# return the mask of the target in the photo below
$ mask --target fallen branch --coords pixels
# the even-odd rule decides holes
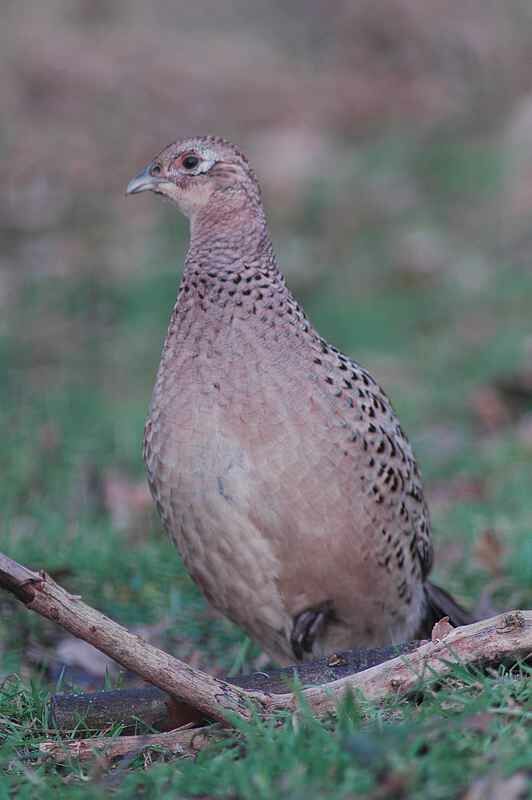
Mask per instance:
[[[64,741],[57,741],[51,740],[40,743],[39,750],[42,754],[48,756],[58,763],[64,763],[71,759],[87,760],[99,755],[109,760],[129,756],[134,756],[149,749],[159,748],[177,755],[195,755],[212,740],[212,736],[202,731],[207,729],[199,730],[178,730],[162,733],[139,736],[111,737],[100,736],[87,739]]]
[[[251,719],[253,706],[262,714],[270,709],[270,697],[265,693],[247,691],[195,669],[153,646],[86,604],[77,596],[69,594],[44,572],[35,572],[0,553],[0,586],[11,592],[30,609],[57,623],[74,635],[88,642],[125,667],[168,693],[173,697],[190,705],[201,714],[226,725],[228,712],[234,713],[242,719]]]
[[[318,686],[304,688],[301,695],[317,716],[334,713],[337,703],[347,691],[360,691],[367,699],[378,703],[391,696],[404,696],[417,691],[427,684],[442,680],[456,664],[483,669],[487,667],[529,661],[532,657],[532,611],[512,611],[460,628],[444,630],[440,637],[420,646],[410,652],[386,661],[364,670]],[[269,695],[269,712],[297,710],[298,696],[290,692]]]
[[[229,709],[245,720],[250,718],[251,703],[264,715],[280,711],[296,711],[299,700],[298,695],[288,692],[277,694],[242,689],[194,669],[150,645],[66,592],[44,573],[36,573],[0,554],[0,585],[12,592],[31,609],[57,622],[75,635],[86,640],[126,667],[178,699],[187,703],[202,714],[227,725],[226,714]],[[419,689],[424,683],[443,679],[452,669],[454,664],[480,667],[527,660],[532,656],[532,611],[513,611],[460,628],[450,630],[440,623],[434,629],[433,640],[404,655],[320,686],[308,687],[302,691],[302,697],[318,717],[334,712],[337,704],[346,691],[360,691],[368,700],[381,701],[387,697],[407,694]],[[85,740],[88,748],[93,740]]]
[[[138,688],[121,689],[83,693],[63,693],[52,695],[50,702],[50,717],[53,725],[57,730],[68,731],[78,728],[81,719],[86,730],[103,730],[119,722],[127,732],[135,729],[140,721],[154,730],[168,731],[192,722],[200,724],[207,720],[190,706],[176,700],[153,685]],[[406,654],[417,648],[422,642],[412,641],[405,644],[367,650],[356,650],[343,652],[321,659],[286,668],[222,678],[245,690],[277,694],[287,693],[296,679],[300,686],[322,685],[359,672],[398,656]]]
[[[405,695],[421,689],[426,684],[441,680],[458,663],[469,666],[484,667],[519,661],[525,662],[532,658],[532,611],[513,611],[462,628],[446,631],[444,626],[440,627],[442,637],[423,645],[410,653],[324,685],[303,690],[302,696],[318,717],[334,712],[337,704],[346,691],[360,690],[367,699],[381,701],[388,697]],[[65,755],[88,758],[103,751],[111,758],[135,751],[137,739],[149,746],[149,737],[125,737],[111,740],[99,737],[70,743],[43,742],[40,749],[60,761],[65,761]],[[220,730],[205,727],[190,731],[172,731],[166,741],[176,743],[174,752],[188,754],[203,748],[215,737],[221,735]],[[272,696],[272,710],[296,711],[299,698],[291,693]],[[192,740],[187,737],[193,734],[204,736],[195,740],[195,749],[190,747]],[[153,744],[162,743],[155,737]]]
[[[441,681],[457,664],[481,669],[502,664],[524,663],[532,659],[532,610],[507,612],[460,628],[452,628],[441,637],[421,646],[407,655],[392,659],[355,675],[346,677],[324,686],[307,688],[302,694],[306,702],[318,717],[334,712],[337,704],[346,691],[359,691],[369,700],[379,702],[390,696],[405,696],[417,691],[430,683]],[[298,699],[293,694],[274,695],[273,709],[296,710]],[[441,623],[434,625],[435,632]]]

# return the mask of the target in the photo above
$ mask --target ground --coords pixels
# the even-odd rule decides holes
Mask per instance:
[[[419,458],[431,509],[436,544],[435,579],[470,607],[532,608],[532,364],[530,239],[527,228],[532,211],[531,172],[526,151],[532,127],[522,39],[491,38],[488,12],[464,32],[463,52],[475,55],[475,71],[460,82],[443,57],[437,27],[424,17],[401,16],[417,61],[411,62],[393,39],[386,46],[396,59],[382,76],[371,59],[379,38],[358,39],[357,57],[349,50],[351,16],[333,30],[335,46],[327,49],[309,21],[298,59],[318,48],[323,60],[317,96],[298,67],[279,83],[272,41],[287,60],[292,31],[278,7],[262,47],[255,47],[252,24],[222,28],[245,56],[244,40],[258,59],[255,104],[230,46],[215,55],[231,90],[193,63],[188,72],[180,61],[196,51],[164,17],[155,24],[134,4],[101,19],[85,2],[52,25],[57,2],[48,18],[37,7],[25,18],[19,6],[10,5],[11,41],[3,31],[10,83],[3,88],[12,112],[1,147],[11,149],[7,167],[9,192],[2,197],[1,339],[0,494],[2,551],[30,566],[46,569],[69,590],[178,656],[215,673],[248,670],[264,663],[258,650],[237,629],[211,612],[190,581],[153,513],[144,482],[140,451],[143,422],[186,244],[186,225],[155,198],[123,199],[126,181],[177,133],[181,110],[169,103],[163,78],[186,74],[186,131],[230,134],[251,152],[261,178],[279,260],[293,289],[322,335],[370,369],[391,397]],[[46,701],[53,688],[123,682],[130,679],[82,652],[57,629],[0,594],[0,798],[33,796],[98,797],[105,791],[120,797],[157,795],[249,798],[526,797],[532,772],[532,703],[529,668],[522,665],[486,675],[457,668],[452,678],[417,701],[397,700],[377,708],[354,696],[339,711],[337,720],[317,722],[304,712],[280,725],[254,722],[241,728],[233,746],[215,746],[192,761],[139,758],[111,769],[99,762],[56,767],[38,758],[37,743],[46,736]],[[150,67],[145,57],[162,28],[183,47],[163,48]],[[296,126],[286,123],[286,107],[295,105]],[[363,111],[356,120],[345,111],[350,102]],[[491,53],[498,53],[501,72],[491,72]],[[387,31],[367,10],[369,27]],[[514,12],[515,30],[531,30]],[[185,14],[187,27],[197,32],[199,23]],[[173,17],[163,2],[152,7]],[[352,94],[343,85],[352,76]]]

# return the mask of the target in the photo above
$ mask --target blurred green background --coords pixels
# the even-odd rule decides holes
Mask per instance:
[[[532,606],[532,6],[523,0],[498,3],[427,0],[244,2],[141,0],[3,0],[0,33],[1,152],[2,160],[0,287],[0,468],[1,550],[31,566],[46,569],[71,590],[175,654],[215,671],[263,666],[260,654],[239,632],[208,609],[183,570],[153,511],[144,480],[140,446],[143,425],[169,313],[174,301],[187,242],[186,222],[153,196],[125,199],[126,182],[163,146],[183,135],[213,133],[234,140],[248,155],[260,178],[279,261],[290,285],[323,335],[370,369],[390,395],[419,456],[434,523],[437,579],[466,603],[500,608]],[[0,678],[15,671],[53,686],[65,663],[85,686],[100,685],[111,666],[79,648],[59,631],[0,594]]]

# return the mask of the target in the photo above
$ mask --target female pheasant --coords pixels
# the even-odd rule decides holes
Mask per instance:
[[[274,255],[256,177],[238,148],[217,137],[183,139],[167,147],[128,185],[128,194],[151,190],[172,200],[190,220],[191,234],[183,278],[170,321],[145,429],[144,455],[150,487],[165,527],[175,542],[187,568],[210,602],[255,638],[270,655],[281,663],[349,648],[379,646],[429,634],[433,622],[447,614],[455,625],[470,621],[468,615],[445,592],[427,581],[432,562],[429,516],[413,452],[386,395],[365,369],[330,345],[316,332],[285,284]]]

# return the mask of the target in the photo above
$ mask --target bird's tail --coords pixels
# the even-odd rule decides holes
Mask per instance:
[[[465,609],[455,601],[449,593],[427,580],[425,584],[426,612],[420,631],[419,635],[425,638],[430,638],[434,624],[444,617],[448,617],[451,624],[456,627],[470,624],[476,621],[475,615]]]

